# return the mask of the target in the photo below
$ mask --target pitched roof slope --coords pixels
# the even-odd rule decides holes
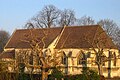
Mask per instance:
[[[51,43],[58,35],[60,32],[62,28],[51,28],[49,29],[23,29],[17,30],[15,31],[6,45],[5,48],[31,48],[31,43],[32,41],[41,42],[39,44],[40,48],[42,48],[44,44],[43,45],[42,38],[45,44],[45,47],[48,47]],[[33,42],[32,44],[34,44]]]
[[[97,48],[117,48],[112,41],[110,37],[107,36],[107,35],[99,25],[93,25],[89,26],[78,26],[80,27],[76,26],[72,27],[67,27],[64,31],[56,47],[57,48],[92,48],[90,47]]]
[[[64,31],[59,40],[55,48],[57,49],[62,48],[89,48],[94,47],[99,48],[97,47],[104,48],[117,48],[112,41],[103,30],[99,25],[90,25],[88,26],[79,26],[65,27]],[[30,29],[16,30],[15,32],[7,44],[6,44],[5,48],[29,48],[31,47],[29,43],[26,41],[31,41],[31,43],[33,39],[34,40],[41,43],[39,44],[40,48],[42,48],[44,44],[42,43],[44,42],[41,42],[44,37],[45,48],[46,47],[48,47],[53,41],[54,40],[55,40],[58,35],[59,37],[61,30],[62,32],[62,28],[60,27],[56,27],[58,28],[42,29]],[[97,44],[99,45],[96,45]]]

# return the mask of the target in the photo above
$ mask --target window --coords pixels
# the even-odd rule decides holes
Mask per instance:
[[[113,55],[114,61],[113,62],[113,66],[116,66],[116,59],[117,61],[116,57],[116,53],[114,51]]]
[[[103,62],[102,66],[105,66],[105,62]]]
[[[24,63],[25,59],[25,57],[26,51],[22,50],[20,50],[16,52],[16,56],[17,56],[18,63]]]
[[[91,52],[88,52],[86,55],[87,58],[90,58]]]
[[[29,57],[29,64],[33,65],[33,54],[30,54]]]
[[[42,65],[42,63],[40,59],[39,58],[38,65]]]
[[[82,59],[78,58],[78,65],[81,64],[82,64]]]
[[[80,52],[77,58],[77,64],[80,65],[86,66],[87,62],[87,58],[85,54],[85,53],[82,52],[81,54]]]
[[[24,61],[23,56],[20,54],[18,57],[18,61],[19,63],[23,63]]]
[[[79,65],[83,63],[83,55],[80,53],[77,58],[77,64]]]
[[[64,66],[67,62],[67,58],[65,52],[61,53],[63,54],[62,57],[62,64],[64,64]]]
[[[73,56],[72,55],[72,51],[69,51],[68,56],[69,57]]]
[[[113,61],[113,66],[116,66],[116,59],[117,61],[116,57],[116,53],[111,51],[109,51],[108,58],[111,62],[111,59],[113,59],[112,63]]]
[[[42,63],[38,54],[36,56],[37,65],[42,65]]]

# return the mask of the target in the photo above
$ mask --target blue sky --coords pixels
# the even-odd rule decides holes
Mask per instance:
[[[90,16],[94,19],[97,20],[107,18],[109,18],[113,20],[120,25],[120,0],[0,0],[0,29],[8,31],[10,33],[12,33],[15,29],[19,29],[23,27],[26,22],[32,17],[36,15],[45,5],[49,5],[50,4],[54,5],[58,8],[63,10],[64,9],[73,9],[76,13],[76,17],[79,18],[85,15]]]

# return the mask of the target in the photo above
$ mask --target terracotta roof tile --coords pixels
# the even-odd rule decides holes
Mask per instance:
[[[16,30],[11,37],[11,38],[6,45],[5,48],[30,48],[31,47],[29,43],[25,41],[37,40],[38,42],[42,40],[41,39],[45,36],[44,31],[47,35],[44,40],[45,42],[45,47],[48,47],[51,43],[58,35],[60,32],[62,28],[53,28],[49,29],[26,29]],[[43,43],[41,42],[39,46],[42,48],[43,47]]]
[[[57,48],[92,48],[90,47],[99,48],[97,47],[104,48],[117,48],[112,41],[113,40],[109,37],[107,35],[99,25],[94,25],[90,26],[81,26],[77,27],[79,26],[74,27],[76,26],[72,27],[67,27],[64,31],[56,47]],[[96,45],[97,44],[99,45]]]
[[[87,26],[78,26],[66,27],[61,37],[56,46],[56,48],[91,48],[93,45],[93,47],[97,47],[96,43],[98,40],[99,38],[99,47],[104,48],[116,48],[116,47],[112,41],[110,37],[107,36],[107,35],[99,25],[91,25]],[[5,48],[30,48],[30,44],[24,41],[30,40],[29,41],[33,39],[39,42],[40,40],[41,42],[41,39],[45,36],[44,31],[48,34],[47,35],[44,40],[45,42],[45,47],[48,47],[53,41],[60,33],[62,29],[61,27],[56,27],[58,28],[42,29],[28,29],[16,30],[9,41],[6,45]],[[42,42],[39,45],[41,49],[43,47],[43,43]]]

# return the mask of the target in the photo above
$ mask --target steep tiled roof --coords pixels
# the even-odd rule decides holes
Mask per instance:
[[[111,39],[111,37],[110,39],[99,25],[91,25],[89,26],[79,26],[65,27],[65,28],[62,35],[61,36],[55,48],[89,48],[94,47],[98,48],[96,47],[107,48],[116,48],[116,47],[113,43]],[[27,41],[35,40],[39,42],[43,40],[40,39],[44,38],[45,46],[46,47],[48,47],[59,34],[60,36],[60,32],[61,32],[63,28],[59,27],[55,28],[45,29],[26,29],[16,30],[9,41],[6,45],[5,48],[30,48],[30,44]],[[43,42],[42,42],[39,45],[41,49],[43,46]],[[44,31],[47,35],[45,37]],[[98,42],[99,46],[95,44],[97,44]]]
[[[40,41],[42,41],[42,37],[43,39],[44,37],[45,47],[48,47],[51,43],[58,35],[60,32],[62,28],[51,28],[49,29],[23,29],[17,30],[15,31],[6,45],[5,48],[30,48],[31,47],[29,42],[26,41],[28,41],[35,40],[42,43],[39,44],[39,45],[42,49],[43,45],[43,42]]]
[[[81,26],[77,27],[79,26],[74,27],[76,26],[72,27],[67,27],[64,31],[56,47],[57,48],[92,48],[90,47],[99,48],[97,47],[102,48],[117,48],[112,41],[113,40],[109,37],[108,36],[99,25],[94,25],[90,26]]]

